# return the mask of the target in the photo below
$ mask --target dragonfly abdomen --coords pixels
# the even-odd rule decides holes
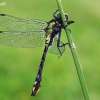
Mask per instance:
[[[48,51],[48,46],[45,46],[45,48],[42,56],[41,61],[37,75],[36,80],[35,78],[35,83],[34,83],[32,91],[31,96],[35,96],[36,94],[39,90],[41,86],[42,76],[42,72],[45,60],[47,51]]]

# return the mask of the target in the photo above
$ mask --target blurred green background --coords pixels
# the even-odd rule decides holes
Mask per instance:
[[[30,96],[32,88],[37,72],[38,68],[41,58],[43,52],[44,46],[36,48],[28,48],[24,49],[20,48],[14,48],[2,45],[0,45],[0,100],[65,100],[84,100],[84,99],[79,81],[76,71],[76,70],[72,57],[70,50],[68,46],[66,46],[66,50],[62,57],[59,60],[57,55],[53,55],[48,53],[47,56],[44,67],[43,74],[42,82],[42,86],[39,92],[37,93],[36,97],[32,97]],[[69,19],[74,20],[75,24],[71,25],[70,27],[75,44],[77,48],[78,55],[81,63],[88,88],[91,100],[100,100],[100,0],[90,1],[92,0],[62,0],[62,4],[65,12],[69,14]],[[52,14],[58,9],[57,7],[56,0],[0,0],[0,3],[5,2],[6,2],[6,6],[0,6],[0,13],[3,13],[18,17],[25,18],[36,19],[40,19],[45,21],[49,21],[53,18]],[[62,35],[62,39],[65,43],[67,41],[66,38],[65,32],[63,30]],[[1,26],[0,30],[2,30]]]

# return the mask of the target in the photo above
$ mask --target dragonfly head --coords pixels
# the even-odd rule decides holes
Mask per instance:
[[[69,25],[73,23],[75,22],[71,20],[68,20],[68,14],[66,13],[64,13],[68,26]],[[60,20],[61,22],[61,14],[59,12],[57,15],[58,20],[59,18]]]
[[[68,20],[68,14],[66,13],[64,13],[66,20]],[[61,14],[59,12],[57,15],[57,18],[61,18]]]

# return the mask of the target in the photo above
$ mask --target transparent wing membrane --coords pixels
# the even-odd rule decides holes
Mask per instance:
[[[41,46],[43,41],[45,38],[45,32],[43,31],[26,31],[28,32],[24,31],[26,32],[12,31],[0,31],[0,44],[2,44],[14,47],[23,48],[31,48],[39,46]]]
[[[42,30],[46,28],[47,27],[47,23],[43,21],[40,20],[26,19],[16,17],[5,14],[0,14],[0,26],[2,26],[13,31],[29,31],[38,30]]]
[[[0,26],[1,26],[6,28],[12,31],[0,31],[0,44],[2,44],[14,47],[23,48],[31,48],[41,46],[43,41],[45,38],[45,34],[46,34],[44,30],[47,26],[47,22],[39,20],[29,19],[25,19],[12,16],[5,14],[0,14]],[[60,53],[57,46],[57,42],[58,38],[56,36],[53,40],[53,42],[51,46],[49,48],[48,52],[51,52],[49,53],[60,55]],[[59,48],[62,54],[63,52],[64,54],[65,48],[65,46],[61,46],[63,47],[59,47]],[[64,44],[61,40],[60,42],[60,46]]]
[[[57,46],[57,41],[58,39],[59,38],[55,37],[52,44],[49,48],[48,52],[52,54],[60,55],[60,53]],[[62,46],[64,44],[61,40],[60,42],[60,46],[61,46],[63,47],[59,47],[60,50],[62,54],[63,54],[65,50],[65,46]]]

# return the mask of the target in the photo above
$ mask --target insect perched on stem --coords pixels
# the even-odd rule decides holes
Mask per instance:
[[[39,20],[29,19],[24,19],[12,16],[5,14],[0,14],[0,26],[2,26],[10,30],[11,31],[0,31],[0,44],[2,44],[14,47],[23,48],[31,48],[35,47],[42,46],[43,42],[44,39],[45,41],[45,46],[41,60],[39,67],[39,68],[32,91],[31,96],[35,96],[41,86],[42,76],[42,72],[46,56],[47,52],[49,52],[53,54],[60,55],[60,56],[64,53],[65,49],[65,45],[69,44],[68,43],[64,43],[60,40],[61,36],[61,32],[64,28],[73,23],[75,22],[73,21],[68,20],[68,14],[65,14],[67,24],[68,25],[64,27],[62,22],[60,14],[57,10],[53,15],[54,18],[48,22],[43,21]],[[70,29],[69,30],[70,32]]]

